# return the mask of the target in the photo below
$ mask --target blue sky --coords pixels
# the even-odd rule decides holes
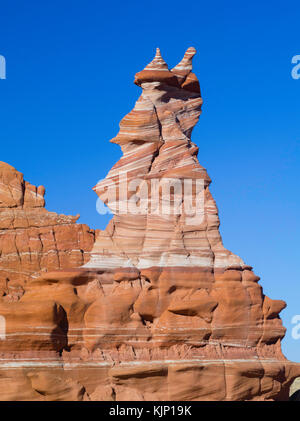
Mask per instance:
[[[175,0],[158,2],[126,1],[103,2],[97,1],[11,1],[1,3],[0,52],[7,60],[7,80],[0,80],[0,122],[1,160],[15,166],[29,182],[46,187],[47,209],[67,214],[81,214],[80,220],[94,228],[105,228],[108,219],[96,213],[96,195],[91,189],[108,171],[121,155],[119,147],[108,142],[116,135],[120,119],[131,110],[141,90],[133,84],[134,75],[152,59],[157,45],[170,66],[175,66],[188,46],[196,46],[197,52],[194,69],[200,80],[204,102],[202,115],[193,135],[193,141],[199,145],[199,161],[206,168],[213,181],[211,189],[219,207],[222,233],[225,246],[242,257],[259,274],[265,294],[275,299],[284,299],[289,305],[281,314],[288,331],[282,347],[287,358],[300,362],[300,340],[291,339],[291,316],[300,313],[299,261],[300,213],[299,181],[300,177],[300,80],[291,78],[292,56],[300,54],[299,33],[299,1],[276,2],[202,1],[184,2]]]

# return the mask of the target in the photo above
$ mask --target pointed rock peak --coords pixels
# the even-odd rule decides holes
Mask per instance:
[[[192,70],[192,60],[194,56],[196,53],[196,49],[193,47],[189,47],[185,53],[183,58],[171,71],[175,74],[183,77],[188,75]]]
[[[159,48],[156,49],[156,54],[153,60],[140,72],[135,75],[135,84],[142,86],[143,83],[147,82],[157,82],[160,84],[166,84],[175,86],[179,87],[177,78],[173,73],[169,71],[167,63],[163,59]]]
[[[197,52],[195,48],[193,47],[189,47],[185,53],[184,58],[188,58],[192,59],[196,53]]]
[[[169,71],[168,66],[167,64],[162,57],[161,53],[159,48],[156,49],[156,54],[153,60],[146,66],[144,70],[161,71]]]

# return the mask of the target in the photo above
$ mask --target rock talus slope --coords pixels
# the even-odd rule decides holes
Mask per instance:
[[[286,360],[281,351],[281,340],[285,333],[279,314],[286,303],[265,296],[251,267],[224,247],[219,231],[218,209],[209,189],[211,179],[197,160],[198,149],[191,139],[192,130],[200,117],[202,101],[199,83],[191,68],[195,49],[189,48],[179,64],[170,71],[158,49],[154,60],[135,76],[135,83],[143,89],[134,109],[120,122],[120,131],[112,141],[122,148],[123,155],[104,179],[95,186],[96,193],[115,213],[106,230],[98,233],[89,259],[85,259],[85,250],[90,251],[89,239],[79,247],[82,266],[75,269],[70,253],[67,266],[56,264],[50,270],[29,276],[33,270],[24,263],[22,271],[28,273],[23,294],[16,302],[0,302],[0,313],[6,319],[6,339],[0,342],[1,363],[0,386],[13,378],[3,395],[3,399],[76,400],[278,400],[288,398],[288,386],[300,372],[299,366]],[[19,200],[12,183],[3,181],[4,213],[27,212],[25,196]],[[43,209],[43,190],[28,186],[29,215],[33,208]],[[42,254],[34,250],[35,271],[41,269]],[[13,267],[3,261],[0,265],[6,278]],[[71,227],[76,239],[83,228],[75,224]],[[5,219],[16,225],[17,217],[0,217],[2,224]],[[20,248],[14,240],[15,254],[20,256]],[[53,247],[53,254],[59,256],[60,247]],[[55,213],[55,232],[60,226]],[[34,243],[42,236],[39,232]],[[16,235],[17,226],[11,232]]]

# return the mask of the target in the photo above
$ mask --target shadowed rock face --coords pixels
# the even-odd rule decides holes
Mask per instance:
[[[191,133],[200,116],[202,101],[198,79],[192,72],[192,60],[196,50],[189,47],[183,59],[174,69],[169,70],[158,49],[153,61],[135,76],[135,83],[143,89],[134,109],[120,122],[120,131],[112,141],[121,146],[124,155],[94,190],[115,214],[105,231],[98,233],[88,262],[76,270],[57,265],[54,271],[43,272],[38,276],[29,276],[20,299],[14,303],[0,302],[0,312],[6,319],[6,340],[0,342],[2,365],[0,381],[10,380],[11,387],[3,392],[3,399],[80,400],[208,400],[288,399],[288,386],[299,373],[299,366],[286,360],[281,351],[280,342],[285,332],[279,314],[286,304],[280,300],[272,300],[264,295],[257,276],[240,258],[224,248],[219,231],[218,210],[209,190],[210,178],[197,159],[198,148],[191,140]],[[179,212],[159,212],[165,206],[172,211],[178,204],[177,192],[169,191],[169,202],[159,187],[156,203],[148,198],[154,180],[170,180],[182,183],[186,180],[199,181],[202,189],[193,188],[180,199]],[[25,212],[25,194],[21,200],[14,189],[4,189],[5,201]],[[36,189],[31,186],[28,190],[32,212],[33,204],[43,203],[41,188]],[[187,214],[188,201],[195,203],[201,196],[202,212],[193,217]],[[132,212],[123,208],[132,198],[134,203],[148,205]],[[115,199],[110,201],[111,186],[117,189]],[[12,179],[15,187],[19,175]]]

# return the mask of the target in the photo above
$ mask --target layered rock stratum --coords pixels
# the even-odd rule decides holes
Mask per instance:
[[[5,339],[0,342],[1,361],[0,384],[2,399],[29,400],[279,400],[288,398],[288,386],[300,373],[299,365],[289,362],[281,352],[281,340],[286,332],[278,313],[286,306],[284,302],[266,297],[252,268],[224,247],[219,231],[218,209],[209,189],[211,179],[197,160],[198,148],[191,140],[191,133],[200,116],[202,103],[199,83],[191,68],[195,49],[189,48],[180,63],[170,71],[158,49],[152,62],[136,75],[135,82],[143,90],[134,108],[120,123],[120,131],[112,141],[121,147],[123,155],[104,179],[93,188],[101,199],[112,209],[114,216],[104,231],[98,232],[92,250],[93,232],[87,227],[76,224],[74,219],[47,212],[44,208],[43,190],[24,183],[22,176],[10,167],[2,164],[0,214],[1,236],[10,235],[1,245],[1,277],[22,284],[23,292],[14,300],[1,299],[0,312],[6,323]]]
[[[46,210],[44,196],[46,189],[42,186],[36,187],[24,180],[23,175],[8,164],[0,161],[0,284],[1,292],[6,292],[14,287],[23,288],[30,278],[41,271],[48,271],[83,266],[90,258],[90,252],[93,246],[95,234],[87,225],[75,224],[80,215],[72,216],[60,215]]]

